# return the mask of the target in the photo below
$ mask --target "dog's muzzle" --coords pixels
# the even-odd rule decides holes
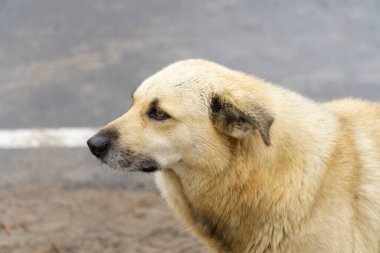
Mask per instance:
[[[160,170],[160,165],[153,159],[147,156],[141,154],[137,154],[127,150],[123,152],[112,147],[118,136],[117,132],[105,131],[102,130],[88,140],[87,144],[91,152],[94,156],[98,158],[104,163],[115,169],[128,170],[132,171],[153,172]]]

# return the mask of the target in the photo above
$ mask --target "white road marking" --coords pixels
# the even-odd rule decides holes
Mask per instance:
[[[95,134],[99,128],[84,127],[82,128],[47,128],[25,129],[0,129],[0,149],[25,149],[30,148],[53,147],[84,147],[88,145],[86,143],[88,138]]]

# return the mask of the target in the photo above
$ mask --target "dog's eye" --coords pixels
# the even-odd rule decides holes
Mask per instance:
[[[153,119],[160,120],[165,120],[171,117],[161,109],[157,107],[153,107],[149,110],[148,115],[149,117]]]

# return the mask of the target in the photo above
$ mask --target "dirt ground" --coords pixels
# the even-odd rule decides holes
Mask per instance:
[[[189,234],[181,223],[173,217],[164,200],[154,191],[136,191],[93,187],[67,188],[52,186],[35,186],[24,189],[0,191],[0,253],[133,253],[144,252],[149,253],[162,252],[185,253],[196,253],[207,252],[198,241]]]

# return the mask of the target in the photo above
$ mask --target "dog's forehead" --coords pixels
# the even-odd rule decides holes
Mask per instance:
[[[168,107],[172,109],[174,104],[176,108],[177,107],[187,106],[187,107],[191,106],[192,108],[197,107],[200,109],[200,107],[206,107],[207,101],[208,93],[203,90],[190,85],[184,82],[180,82],[170,83],[166,82],[164,83],[145,83],[139,87],[136,91],[134,96],[135,102],[142,104],[148,105],[155,101],[167,108]]]
[[[138,99],[146,97],[158,96],[167,97],[183,97],[181,98],[191,97],[199,95],[202,97],[206,96],[218,90],[218,86],[222,83],[221,79],[223,78],[220,71],[221,67],[213,63],[201,60],[188,60],[186,61],[178,62],[167,67],[145,80],[135,92],[135,97]]]
[[[136,97],[141,98],[154,96],[167,97],[177,96],[181,97],[186,95],[187,96],[191,94],[201,93],[205,90],[194,82],[187,80],[177,79],[179,80],[165,80],[148,80],[143,83],[135,92]]]
[[[185,99],[190,98],[193,100],[199,97],[203,97],[210,93],[210,87],[208,87],[195,76],[172,76],[168,77],[160,75],[162,76],[154,76],[148,79],[142,83],[140,87],[136,90],[134,95],[135,99],[140,100],[145,100],[155,98],[172,98]]]

